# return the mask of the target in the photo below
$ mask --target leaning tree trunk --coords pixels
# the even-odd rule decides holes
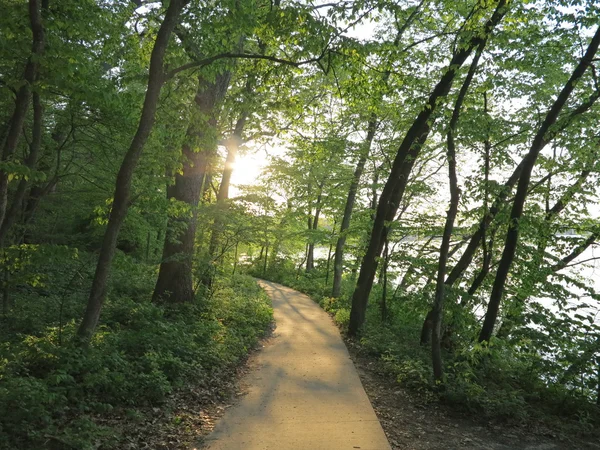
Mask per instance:
[[[164,58],[171,34],[177,24],[180,13],[189,0],[171,0],[165,14],[164,19],[158,31],[151,55],[149,70],[149,76],[145,98],[137,130],[122,163],[117,177],[112,207],[106,231],[104,237],[86,309],[77,333],[78,337],[84,342],[89,340],[92,336],[99,320],[101,309],[106,295],[107,283],[120,229],[128,210],[131,185],[133,173],[153,126],[161,89],[164,81]]]
[[[501,191],[496,197],[492,205],[482,219],[477,230],[471,237],[467,247],[456,264],[451,271],[446,280],[446,285],[451,286],[458,280],[470,265],[477,250],[483,242],[487,228],[502,209],[513,187],[517,184],[526,164],[527,154],[517,166],[504,184]],[[585,113],[593,106],[600,96],[600,90],[595,90],[597,91],[571,112],[565,120],[557,122],[552,130],[554,136],[563,130],[571,123],[572,119]]]
[[[338,238],[336,243],[335,252],[332,297],[336,298],[340,296],[343,267],[343,262],[344,250],[353,210],[359,185],[375,134],[377,122],[374,113],[368,123],[367,130],[367,134],[364,144],[364,148],[357,163],[349,189],[346,201]]]
[[[25,161],[25,166],[30,170],[34,170],[37,162],[41,147],[43,131],[43,108],[39,94],[33,91],[33,123],[32,140],[30,146],[30,151]],[[22,205],[28,184],[28,179],[22,178],[19,182],[17,189],[12,200],[12,204],[0,226],[0,248],[4,246],[4,241],[10,229],[16,220],[19,213],[22,209]]]
[[[2,148],[2,152],[0,156],[2,162],[7,162],[13,155],[17,147],[22,131],[30,101],[33,85],[37,81],[39,69],[39,61],[41,56],[44,52],[45,42],[44,30],[42,21],[40,0],[29,0],[28,6],[30,23],[33,35],[31,55],[28,60],[23,75],[23,82],[17,93],[15,100],[15,105],[12,116],[9,121],[8,130]],[[4,222],[7,210],[9,175],[6,171],[0,170],[0,225]]]
[[[428,136],[437,109],[449,92],[457,72],[473,51],[489,35],[505,14],[507,0],[499,0],[495,11],[486,24],[482,34],[477,33],[473,35],[465,45],[460,47],[453,55],[450,63],[440,80],[431,93],[427,102],[409,129],[399,148],[392,167],[391,173],[380,197],[368,247],[361,265],[361,269],[356,288],[353,295],[349,327],[349,335],[355,335],[364,323],[367,305],[377,267],[377,259],[381,253],[383,242],[383,236],[386,223],[393,221],[404,193],[413,166]]]
[[[468,73],[459,92],[448,128],[447,137],[447,155],[449,170],[449,180],[450,202],[441,243],[434,303],[431,313],[432,335],[432,361],[434,378],[441,382],[443,375],[443,365],[441,353],[442,326],[445,297],[445,277],[451,238],[458,209],[460,194],[457,175],[455,135],[463,103],[475,73],[482,53],[487,41],[485,39],[478,48]]]
[[[546,252],[551,231],[552,223],[556,218],[568,205],[576,193],[581,191],[581,188],[585,181],[592,172],[588,169],[582,171],[576,181],[571,185],[567,189],[557,201],[552,208],[548,208],[544,218],[545,226],[545,231],[541,234],[533,260],[532,266],[536,269],[533,281],[534,284],[546,279],[550,275],[565,267],[555,266],[544,268],[544,255]],[[529,296],[525,292],[527,291],[521,291],[515,296],[512,306],[505,316],[497,333],[498,337],[504,338],[508,337],[518,323],[524,310]]]
[[[189,206],[190,214],[182,217],[170,217],[167,226],[167,236],[164,243],[162,260],[153,296],[154,301],[160,300],[171,303],[183,303],[193,301],[194,295],[192,268],[197,219],[197,208],[203,184],[207,184],[209,165],[216,152],[217,144],[217,121],[216,106],[223,98],[229,83],[230,74],[226,72],[217,76],[216,82],[209,82],[199,75],[197,92],[194,101],[196,111],[187,131],[187,142],[182,146],[183,170],[175,176],[175,183],[168,191],[168,197],[184,203]],[[168,230],[181,230],[181,235],[173,236]]]
[[[519,234],[518,228],[528,191],[531,174],[538,156],[541,151],[557,134],[551,129],[557,121],[559,115],[572,93],[577,83],[582,77],[592,62],[600,44],[600,28],[599,26],[587,49],[585,54],[578,64],[547,114],[534,139],[528,153],[525,157],[523,171],[519,180],[511,212],[508,230],[503,253],[499,263],[483,325],[479,337],[479,342],[489,341],[492,335],[505,287],[506,280],[516,252]]]

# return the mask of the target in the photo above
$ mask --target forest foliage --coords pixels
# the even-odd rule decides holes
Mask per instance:
[[[147,405],[161,405],[170,394],[190,383],[209,386],[243,357],[272,322],[267,298],[246,274],[272,279],[310,293],[364,349],[379,356],[397,380],[433,400],[440,399],[491,417],[544,420],[590,432],[598,424],[600,397],[600,342],[599,299],[593,274],[598,236],[598,162],[600,6],[591,0],[342,0],[328,3],[299,0],[172,0],[161,2],[82,0],[2,0],[0,22],[0,275],[2,305],[0,353],[0,446],[7,448],[118,448],[123,437],[101,419]],[[262,169],[252,184],[233,187],[237,172]],[[260,168],[243,165],[252,153],[269,155]]]

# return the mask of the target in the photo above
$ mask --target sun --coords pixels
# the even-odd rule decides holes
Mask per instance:
[[[231,180],[231,192],[232,196],[240,195],[239,186],[256,184],[260,175],[269,163],[269,156],[271,152],[263,146],[260,148],[256,148],[249,146],[240,155],[239,153],[233,166],[233,170]]]

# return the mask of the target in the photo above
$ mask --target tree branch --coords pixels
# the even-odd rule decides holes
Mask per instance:
[[[316,57],[301,61],[293,61],[280,58],[274,56],[248,53],[223,53],[199,60],[190,62],[170,71],[164,76],[167,81],[179,73],[192,68],[201,67],[205,67],[218,60],[225,59],[259,59],[266,60],[294,67],[297,67],[319,61],[323,58],[326,52],[324,51],[317,57]]]

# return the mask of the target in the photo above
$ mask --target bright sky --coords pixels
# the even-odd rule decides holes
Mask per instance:
[[[282,156],[285,152],[285,148],[280,145],[261,144],[255,147],[253,143],[249,143],[244,150],[240,152],[236,161],[232,175],[231,182],[231,188],[230,197],[235,197],[241,194],[239,186],[256,184],[258,178],[269,163],[269,156]]]
[[[239,196],[239,190],[238,186],[245,185],[254,184],[262,171],[268,163],[264,150],[255,151],[255,149],[251,149],[246,154],[238,158],[235,164],[231,180],[231,197]]]

